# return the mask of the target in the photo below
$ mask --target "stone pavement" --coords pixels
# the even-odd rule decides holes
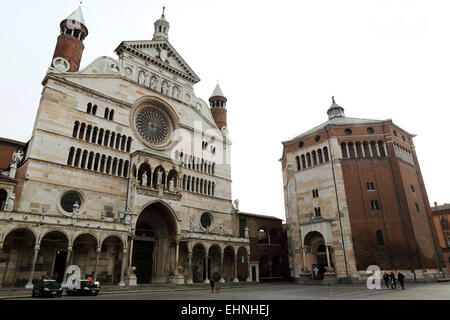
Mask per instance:
[[[96,297],[72,297],[64,296],[60,299],[69,300],[78,300],[82,299],[95,300],[362,300],[450,300],[450,282],[437,283],[406,284],[406,290],[399,289],[395,290],[387,289],[383,287],[379,290],[369,290],[363,285],[354,285],[312,286],[300,285],[286,282],[284,283],[276,283],[233,286],[223,287],[220,293],[211,293],[208,286],[200,286],[189,288],[140,288],[137,290],[125,292],[126,291],[102,291],[100,295]],[[29,296],[20,298],[21,299],[34,299]],[[57,297],[53,300],[59,300]]]

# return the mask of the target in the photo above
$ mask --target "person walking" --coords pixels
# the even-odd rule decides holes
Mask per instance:
[[[215,283],[214,284],[214,279],[212,276],[210,280],[211,293],[214,293]]]
[[[404,289],[404,280],[405,276],[400,272],[398,274],[398,280],[402,288],[403,291]]]
[[[390,275],[391,287],[391,289],[396,289],[396,285],[397,279],[396,281],[395,273],[392,271]]]
[[[385,282],[386,287],[389,289],[389,282],[390,278],[388,274],[387,273],[386,271],[383,276],[383,279]]]

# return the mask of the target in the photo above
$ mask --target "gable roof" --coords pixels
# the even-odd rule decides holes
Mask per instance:
[[[123,52],[127,52],[151,63],[168,71],[193,83],[193,84],[197,83],[201,80],[197,75],[170,43],[167,41],[144,40],[140,41],[123,41],[115,50],[116,54],[120,56]],[[172,65],[169,63],[163,61],[157,57],[152,55],[149,51],[150,48],[157,48],[162,47],[168,51],[168,56],[171,56],[176,61],[176,65]]]

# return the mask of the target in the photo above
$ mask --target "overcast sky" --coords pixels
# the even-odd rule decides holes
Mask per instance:
[[[228,100],[228,125],[233,142],[232,161],[233,199],[239,198],[241,211],[285,217],[281,169],[282,141],[307,130],[327,120],[326,112],[334,95],[338,104],[345,108],[346,116],[379,119],[391,119],[406,131],[416,134],[415,143],[430,202],[450,202],[447,186],[450,180],[448,136],[450,112],[450,45],[448,40],[450,31],[450,2],[433,0],[312,0],[308,1],[220,0],[126,0],[84,0],[83,11],[89,32],[82,62],[82,69],[99,56],[116,57],[114,50],[122,40],[151,40],[153,33],[153,22],[161,16],[161,6],[166,5],[166,18],[170,23],[169,41],[202,80],[195,87],[196,95],[207,101],[218,79]],[[0,80],[0,136],[25,142],[30,139],[42,89],[41,83],[50,64],[59,31],[59,23],[78,6],[77,0],[42,0],[38,1],[10,1],[2,3],[2,17],[0,21],[2,76]]]

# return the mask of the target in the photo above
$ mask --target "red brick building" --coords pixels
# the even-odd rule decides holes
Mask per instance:
[[[333,101],[328,111],[328,121],[283,143],[282,167],[284,184],[289,243],[289,256],[294,266],[290,276],[300,280],[305,279],[332,280],[347,279],[359,281],[367,277],[367,267],[377,265],[383,270],[402,271],[409,278],[427,279],[441,276],[441,265],[438,242],[435,234],[429,202],[413,140],[414,136],[389,120],[377,120],[345,117],[344,109]]]
[[[450,272],[450,229],[449,225],[450,217],[450,204],[437,205],[435,201],[435,205],[432,209],[433,218],[434,224],[440,247],[440,251],[442,260],[445,265],[447,272],[446,276],[448,277]]]
[[[238,212],[240,237],[246,237],[246,228],[248,228],[248,235],[250,242],[250,262],[252,269],[253,281],[280,281],[289,279],[289,270],[287,250],[287,242],[285,229],[281,219],[276,217],[242,212]]]

